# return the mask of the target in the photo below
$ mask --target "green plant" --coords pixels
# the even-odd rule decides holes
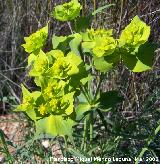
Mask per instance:
[[[138,16],[135,16],[131,22],[121,33],[120,38],[113,38],[113,29],[95,29],[91,28],[87,25],[81,26],[81,29],[77,29],[77,24],[82,23],[79,18],[81,7],[77,0],[72,0],[71,2],[55,7],[53,14],[55,18],[61,21],[66,21],[75,20],[72,29],[73,33],[68,36],[53,36],[52,40],[53,48],[50,52],[45,52],[43,50],[48,34],[48,25],[47,25],[35,33],[25,39],[26,43],[22,45],[29,54],[28,65],[30,68],[29,76],[34,78],[34,81],[37,86],[37,91],[30,91],[22,85],[23,102],[17,107],[16,111],[23,111],[35,122],[36,130],[35,138],[41,134],[46,133],[54,137],[57,136],[63,136],[66,142],[66,149],[72,154],[79,154],[81,153],[67,147],[67,142],[68,142],[75,146],[73,134],[73,127],[83,120],[84,124],[83,136],[81,142],[81,148],[89,157],[95,149],[91,146],[95,137],[94,128],[94,123],[97,114],[98,114],[105,128],[106,132],[113,132],[108,128],[108,124],[114,124],[104,116],[104,112],[108,112],[114,110],[117,104],[122,102],[123,98],[119,95],[117,91],[102,92],[101,86],[105,78],[105,73],[113,69],[121,62],[132,72],[141,72],[152,69],[152,63],[156,46],[148,41],[150,33],[150,27],[140,20]],[[114,140],[117,144],[122,138],[113,136]],[[89,152],[86,145],[89,141],[91,150]],[[94,90],[94,82],[95,78],[97,84]],[[92,17],[87,18],[92,20]]]

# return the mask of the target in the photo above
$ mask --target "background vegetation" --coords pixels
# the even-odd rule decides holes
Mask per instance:
[[[160,97],[160,55],[159,50],[157,50],[154,61],[153,70],[143,73],[132,73],[119,63],[117,71],[113,71],[106,74],[106,81],[103,85],[103,89],[107,91],[112,90],[118,90],[125,100],[114,112],[105,114],[108,119],[108,129],[116,129],[118,134],[114,134],[104,131],[101,121],[97,119],[97,126],[96,126],[98,134],[94,144],[99,145],[96,154],[101,156],[112,155],[134,157],[145,147],[148,140],[145,140],[146,136],[152,137],[154,141],[148,145],[150,151],[147,151],[145,155],[160,156],[160,144],[159,135],[158,133],[154,139],[152,134],[159,123],[159,114],[158,110],[160,103],[159,99]],[[50,31],[50,41],[53,34],[60,35],[65,35],[70,34],[70,29],[67,23],[62,23],[55,20],[49,16],[55,5],[65,2],[64,0],[4,0],[0,0],[0,115],[6,115],[12,113],[13,107],[21,102],[21,89],[20,84],[22,83],[32,89],[35,87],[31,80],[27,76],[27,70],[25,69],[27,64],[27,54],[24,53],[24,49],[20,45],[24,43],[23,37],[31,34],[51,20]],[[118,33],[113,33],[116,37],[120,32],[130,21],[136,14],[149,25],[151,26],[151,32],[150,41],[155,42],[159,44],[160,40],[160,0],[91,0],[81,0],[83,7],[82,14],[85,15],[101,6],[114,3],[115,5],[98,14],[91,25],[96,28],[102,27],[115,29]],[[25,134],[25,144],[24,148],[13,145],[12,140],[11,140],[10,145],[14,146],[16,150],[12,155],[16,158],[37,160],[37,156],[39,158],[49,157],[49,155],[53,155],[51,149],[46,149],[41,145],[41,141],[38,140],[31,146],[30,141],[33,131],[31,127],[33,127],[32,122],[27,122],[27,136]],[[18,121],[21,121],[26,118],[23,114],[19,114]],[[8,151],[7,157],[12,161],[12,157]],[[46,50],[52,45],[47,44]],[[81,131],[83,125],[79,127]],[[57,141],[52,140],[52,144]],[[53,149],[53,144],[49,146]],[[59,142],[61,145],[61,141],[59,138]]]

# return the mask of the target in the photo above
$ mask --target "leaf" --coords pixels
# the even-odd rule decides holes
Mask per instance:
[[[83,103],[87,103],[88,102],[85,97],[84,94],[81,93],[78,97],[77,97],[79,102],[83,104]]]
[[[155,110],[159,111],[157,112],[160,112],[160,108],[159,108]]]
[[[139,60],[145,65],[150,67],[151,69],[153,62],[153,60],[156,48],[157,48],[157,45],[156,44],[148,43],[148,42],[140,46],[137,53],[136,54],[136,55],[138,59]]]
[[[67,74],[70,76],[71,75],[72,75],[76,74],[80,72],[80,68],[79,67],[82,63],[83,62],[81,58],[79,58],[81,57],[77,55],[73,52],[69,52],[66,57],[66,61],[69,65],[71,68],[68,72]]]
[[[42,118],[42,116],[35,111],[38,110],[33,108],[32,110],[27,110],[25,111],[26,113],[29,117],[31,119],[34,121],[38,120]]]
[[[140,158],[141,160],[144,154],[148,149],[147,148],[143,148],[135,163],[136,164],[138,164],[140,162]]]
[[[52,50],[48,52],[47,51],[46,55],[49,61],[49,65],[53,65],[56,59],[61,58],[59,57],[64,57],[64,53],[60,50]]]
[[[107,5],[100,7],[96,10],[93,12],[92,13],[93,16],[101,12],[103,12],[101,11],[107,8],[111,8],[109,7],[116,5],[114,4],[107,4]]]
[[[52,40],[53,49],[56,49],[60,43],[62,43],[68,38],[65,36],[59,36],[53,35]]]
[[[113,63],[111,63],[107,62],[107,59],[106,61],[104,57],[100,57],[100,58],[95,57],[94,60],[94,65],[97,71],[98,70],[101,72],[106,72],[113,68]]]
[[[78,17],[75,21],[74,28],[76,32],[80,32],[87,29],[87,27],[88,29],[91,24],[92,19],[92,15],[87,15],[89,16],[84,16]]]
[[[133,46],[135,48],[140,46],[140,45],[145,43],[148,39],[150,34],[150,27],[145,24],[147,23],[144,23],[144,22],[140,20],[138,16],[135,16],[129,25],[122,31],[119,41],[120,46],[130,46],[128,47]]]
[[[31,53],[28,58],[28,66],[29,66],[35,61],[37,56],[33,53]]]
[[[99,57],[95,57],[93,58],[94,60],[94,65],[96,69],[102,72],[106,72],[113,68],[115,64],[119,62],[120,60],[120,55],[116,52],[112,54],[107,56],[101,57],[97,58]]]
[[[71,36],[75,37],[70,41],[69,45],[71,49],[71,51],[78,55],[80,55],[79,51],[81,42],[82,42],[82,37],[79,33],[75,33],[75,34]]]
[[[81,79],[80,81],[82,84],[83,85],[87,84],[86,83],[91,81],[92,79],[93,81],[93,77],[90,73],[87,77]]]
[[[75,124],[76,123],[72,120],[68,118],[65,118],[61,115],[51,115],[48,117],[46,117],[35,122],[36,128],[36,135],[42,134],[43,133],[48,134],[52,136],[64,136],[66,135],[70,137],[72,136],[72,132],[73,130],[72,128]]]
[[[95,46],[95,42],[91,41],[93,42],[89,41],[87,42],[83,42],[82,45],[83,52],[87,52],[91,53],[93,51],[91,51],[94,47]]]
[[[34,81],[36,85],[37,86],[41,87],[41,83],[42,83],[44,77],[42,76],[36,76],[38,77],[34,77]]]
[[[2,149],[5,154],[7,154],[7,155],[11,160],[12,158],[12,157],[8,148],[7,142],[6,142],[5,138],[6,136],[4,132],[0,129],[0,144],[4,145],[3,146],[3,148]],[[13,161],[12,160],[12,162],[13,162]]]
[[[87,154],[87,156],[83,154],[79,151],[75,150],[71,148],[67,148],[67,151],[73,155],[74,156],[80,158],[85,159],[89,156]]]
[[[76,113],[76,120],[79,120],[83,118],[81,117],[83,117],[85,112],[87,112],[91,110],[91,105],[87,103],[83,102],[85,103],[79,103],[75,111]]]
[[[100,101],[100,108],[104,109],[115,108],[117,104],[122,102],[123,100],[123,98],[119,96],[117,91],[109,91],[107,92],[101,93],[99,101]]]
[[[131,71],[136,72],[142,72],[148,70],[150,70],[152,68],[152,64],[154,55],[154,51],[156,50],[156,46],[154,44],[146,43],[142,45],[138,48],[138,52],[135,52],[135,55],[132,55],[128,53],[127,52],[122,54],[122,58],[124,63]]]
[[[70,86],[71,86],[77,90],[78,89],[80,84],[81,84],[81,79],[86,78],[88,75],[86,70],[85,65],[81,58],[79,58],[81,57],[77,55],[72,52],[71,52],[67,54],[66,58],[66,62],[67,62],[70,69],[68,70],[67,75],[70,76],[70,80],[69,82]]]
[[[44,45],[48,36],[48,23],[47,26],[44,27],[32,34],[28,37],[25,37],[24,39],[26,43],[22,45],[25,49],[25,51],[29,53],[32,53],[37,54],[33,52],[35,52],[40,50]]]
[[[70,105],[65,109],[65,113],[68,115],[72,114],[74,109],[74,93],[76,92],[72,92],[70,93],[69,93],[63,96],[63,101],[68,103]]]
[[[22,104],[18,105],[16,109],[13,111],[25,111],[34,109],[34,106],[35,102],[38,98],[39,96],[40,98],[41,92],[37,91],[33,92],[29,92],[27,88],[26,88],[22,85],[23,102]]]
[[[62,4],[64,5],[59,5],[55,7],[52,16],[53,14],[53,17],[60,21],[69,21],[74,19],[78,16],[79,16],[81,9],[82,8],[79,2],[77,1],[79,0],[71,0],[70,2],[66,3]]]
[[[159,124],[155,131],[155,137],[157,135],[160,130],[160,124]]]
[[[22,90],[23,98],[24,99],[28,98],[31,94],[29,90],[23,85],[21,85]]]
[[[74,36],[73,35],[65,36],[59,36],[53,35],[52,40],[53,49],[57,49],[60,50],[65,53],[68,53],[70,49],[69,44],[72,39],[74,39]]]
[[[41,50],[40,51],[38,55],[35,60],[34,65],[33,63],[33,68],[30,70],[29,75],[32,76],[37,77],[35,76],[40,76],[48,69],[48,65],[49,61],[45,53]]]
[[[64,52],[68,52],[70,50],[79,55],[79,50],[80,44],[82,40],[82,36],[78,33],[73,34],[68,36],[63,37],[65,36],[59,36],[59,37],[54,35],[52,38],[53,49],[58,49]]]
[[[56,59],[60,57],[64,57],[64,53],[60,50],[52,50],[47,53],[45,54],[49,57],[51,57],[51,56]]]
[[[122,59],[125,66],[131,70],[133,70],[135,68],[136,64],[138,61],[138,60],[135,55],[131,55],[126,53],[127,54],[122,54]]]

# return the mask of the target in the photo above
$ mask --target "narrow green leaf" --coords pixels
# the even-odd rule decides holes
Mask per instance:
[[[92,13],[93,16],[101,12],[102,12],[102,10],[109,8],[112,6],[116,5],[114,4],[107,4],[107,5],[100,7]]]
[[[140,158],[141,160],[144,154],[148,149],[147,148],[143,148],[135,163],[136,164],[138,164],[140,162]]]
[[[67,148],[67,151],[73,155],[73,156],[85,159],[85,158],[89,157],[85,155],[78,151],[71,148]]]

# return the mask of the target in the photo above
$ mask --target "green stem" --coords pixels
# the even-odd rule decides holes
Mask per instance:
[[[87,116],[84,121],[84,125],[83,138],[81,146],[81,151],[83,149],[85,152],[86,150],[87,136]]]
[[[86,8],[86,0],[83,0],[82,3],[82,16],[85,16]]]
[[[94,98],[94,100],[96,100],[99,92],[100,90],[101,84],[103,80],[102,75],[103,77],[102,73],[100,76],[100,80],[98,84]]]
[[[72,35],[74,33],[72,29],[71,23],[69,22],[67,22],[69,28]]]
[[[124,4],[123,0],[121,0],[121,6],[120,17],[118,30],[118,35],[120,32],[122,19],[123,9]]]
[[[107,131],[108,131],[107,124],[107,123],[104,116],[100,110],[98,108],[97,111],[101,119],[104,126],[106,130]]]
[[[96,0],[93,0],[93,6],[94,12],[97,8],[97,4]],[[95,14],[94,18],[96,22],[96,18],[97,18]]]
[[[67,140],[66,136],[64,136],[65,146],[65,157],[68,158],[67,150],[68,148]],[[66,161],[66,164],[68,164],[68,161]]]
[[[85,94],[86,93],[88,97],[90,104],[92,101],[92,97],[90,96],[89,89],[89,85],[87,89],[84,85]]]
[[[90,143],[92,146],[93,136],[93,112],[91,110],[90,117]]]

